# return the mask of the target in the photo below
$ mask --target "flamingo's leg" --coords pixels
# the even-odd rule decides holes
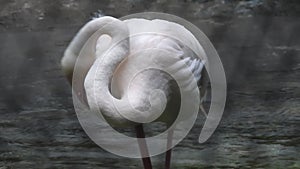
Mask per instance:
[[[139,149],[140,147],[140,152],[143,158],[142,159],[144,167],[144,169],[152,169],[152,167],[151,160],[149,156],[149,152],[147,146],[146,140],[144,139],[138,139]],[[137,138],[145,138],[145,136],[142,124],[140,125],[139,125],[135,127],[136,133]]]
[[[170,129],[168,132],[167,142],[167,146],[168,150],[166,153],[165,160],[165,169],[170,169],[171,163],[171,156],[172,148],[169,147],[172,147],[173,131],[174,133],[173,129]]]

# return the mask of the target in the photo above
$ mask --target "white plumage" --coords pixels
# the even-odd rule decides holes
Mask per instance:
[[[62,67],[69,79],[71,79],[75,63],[80,51],[87,40],[98,30],[99,37],[102,35],[107,35],[111,38],[98,38],[96,46],[90,48],[95,51],[94,55],[88,57],[93,57],[94,62],[86,63],[86,76],[84,84],[88,104],[92,110],[96,111],[100,110],[111,124],[117,126],[136,125],[137,123],[132,122],[120,115],[114,104],[121,104],[120,109],[129,117],[137,121],[142,119],[145,120],[155,117],[156,110],[165,109],[164,113],[155,120],[164,122],[170,125],[177,115],[176,113],[180,100],[178,100],[179,91],[170,75],[162,71],[156,70],[149,70],[138,74],[134,76],[133,72],[147,64],[147,58],[154,54],[157,55],[162,54],[158,51],[165,51],[180,59],[172,63],[173,69],[173,73],[181,76],[181,80],[186,81],[186,89],[194,91],[196,86],[191,86],[191,77],[188,77],[186,73],[187,69],[193,73],[199,85],[202,97],[208,80],[207,75],[203,69],[206,59],[205,53],[201,46],[194,36],[186,29],[181,25],[168,21],[160,20],[130,19],[123,21],[110,17],[102,17],[93,20],[86,24],[79,32],[72,41],[66,50],[62,62]],[[167,97],[166,103],[156,102],[150,105],[148,98],[156,88],[163,91]],[[129,103],[123,100],[124,96],[130,96],[130,102],[136,110],[125,104]],[[145,50],[153,50],[153,51],[142,56],[135,55],[139,52]],[[201,54],[199,59],[194,53]],[[129,77],[135,76],[133,82]],[[106,44],[116,44],[116,46]]]

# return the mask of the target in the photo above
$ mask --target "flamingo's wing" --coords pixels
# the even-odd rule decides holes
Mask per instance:
[[[203,104],[207,91],[207,90],[209,83],[209,79],[208,74],[205,68],[204,69],[205,61],[206,60],[203,60],[195,58],[190,57],[186,57],[184,60],[186,61],[186,63],[189,67],[197,81],[199,89],[200,89],[200,108],[203,113],[207,116],[207,112],[205,110],[203,106]]]

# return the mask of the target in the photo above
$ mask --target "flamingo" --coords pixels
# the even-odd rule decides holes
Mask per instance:
[[[100,109],[102,114],[105,116],[110,125],[119,127],[130,126],[135,128],[137,138],[145,138],[143,123],[135,122],[142,119],[146,122],[151,118],[158,116],[151,114],[138,114],[132,110],[131,106],[127,106],[125,101],[122,103],[123,96],[130,93],[133,99],[134,108],[143,109],[154,109],[162,105],[149,105],[146,100],[153,89],[160,88],[167,96],[167,103],[163,112],[155,121],[163,122],[169,127],[177,115],[172,104],[179,103],[178,92],[174,87],[172,79],[165,73],[158,71],[150,71],[143,73],[134,81],[130,89],[125,87],[129,84],[128,74],[141,65],[128,61],[129,56],[142,49],[152,49],[152,48],[164,50],[178,56],[177,69],[186,69],[181,65],[184,64],[192,72],[198,83],[200,90],[200,98],[204,97],[208,82],[207,72],[203,68],[206,61],[205,53],[193,35],[186,29],[182,26],[176,23],[158,19],[153,20],[139,19],[135,18],[122,21],[118,19],[108,16],[103,17],[94,19],[83,26],[68,46],[61,61],[62,68],[69,82],[72,83],[74,68],[77,59],[85,43],[94,33],[98,31],[99,35],[92,62],[86,64],[86,72],[83,72],[84,77],[85,101],[92,111]],[[145,169],[152,169],[151,159],[148,155],[147,145],[145,141],[139,141],[139,147],[145,151],[140,153],[147,154],[142,158],[143,164]],[[117,103],[123,104],[122,109],[127,113],[126,117],[130,117],[131,121],[116,112],[115,104],[110,101],[115,99]],[[165,163],[165,168],[170,169],[171,163],[171,148],[166,152]],[[188,46],[201,52],[201,58],[197,57],[189,51]],[[172,145],[172,129],[168,134],[168,145]],[[100,93],[96,98],[94,95],[95,88]],[[179,41],[169,37],[174,36],[186,45],[182,45]],[[149,30],[154,30],[157,34],[148,34]],[[102,34],[110,37],[101,39]],[[102,57],[105,52],[108,57]],[[200,106],[201,110],[205,112],[202,106]],[[139,35],[134,38],[131,35]],[[112,44],[119,44],[114,46]]]

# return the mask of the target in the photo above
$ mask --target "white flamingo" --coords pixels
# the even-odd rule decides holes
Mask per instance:
[[[179,61],[187,65],[189,69],[193,72],[198,82],[200,89],[201,96],[203,96],[208,82],[207,74],[202,69],[206,58],[203,50],[193,35],[181,25],[175,23],[161,20],[130,19],[123,21],[110,17],[106,16],[89,21],[78,33],[71,42],[65,52],[61,62],[63,70],[71,84],[75,63],[77,58],[86,41],[97,31],[101,31],[99,35],[108,35],[111,39],[103,38],[97,42],[96,51],[92,62],[85,65],[88,71],[83,73],[85,77],[84,87],[86,92],[87,103],[91,109],[97,109],[99,108],[110,124],[116,126],[133,126],[136,130],[137,138],[145,137],[142,124],[131,122],[116,112],[114,104],[111,100],[122,100],[124,93],[130,93],[133,97],[133,104],[140,109],[150,109],[146,100],[153,89],[159,88],[164,91],[167,96],[168,103],[163,113],[156,121],[165,122],[169,127],[175,118],[177,114],[173,112],[174,106],[171,104],[178,102],[178,95],[172,85],[172,80],[164,73],[157,71],[150,71],[141,75],[139,79],[134,81],[133,88],[127,90],[128,80],[128,74],[138,66],[129,62],[122,62],[130,55],[136,51],[149,48],[157,48],[172,52],[180,56],[181,60]],[[180,44],[175,40],[162,35],[165,34],[175,37],[188,46],[201,53],[203,58],[201,60],[191,53],[187,47]],[[128,116],[138,119],[141,118],[147,121],[152,115],[150,114],[132,114],[130,105],[123,109],[128,112]],[[124,40],[120,44],[115,46],[109,54],[109,57],[104,57],[97,65],[93,63],[99,58],[114,44],[121,40]],[[165,168],[170,169],[171,153],[171,148],[166,154]],[[149,157],[144,157],[143,164],[145,169],[152,169],[151,162]],[[94,88],[96,88],[102,93],[95,99],[93,95]],[[168,143],[169,145],[172,139],[172,132],[169,132]],[[139,142],[141,148],[146,146],[146,142]],[[150,30],[160,34],[145,34]],[[141,34],[135,38],[128,36],[134,34]],[[179,71],[183,66],[177,63]],[[111,78],[114,78],[114,84],[111,84]],[[150,108],[155,109],[155,105],[151,105]],[[96,71],[97,66],[102,68]],[[94,85],[95,80],[97,85]]]

